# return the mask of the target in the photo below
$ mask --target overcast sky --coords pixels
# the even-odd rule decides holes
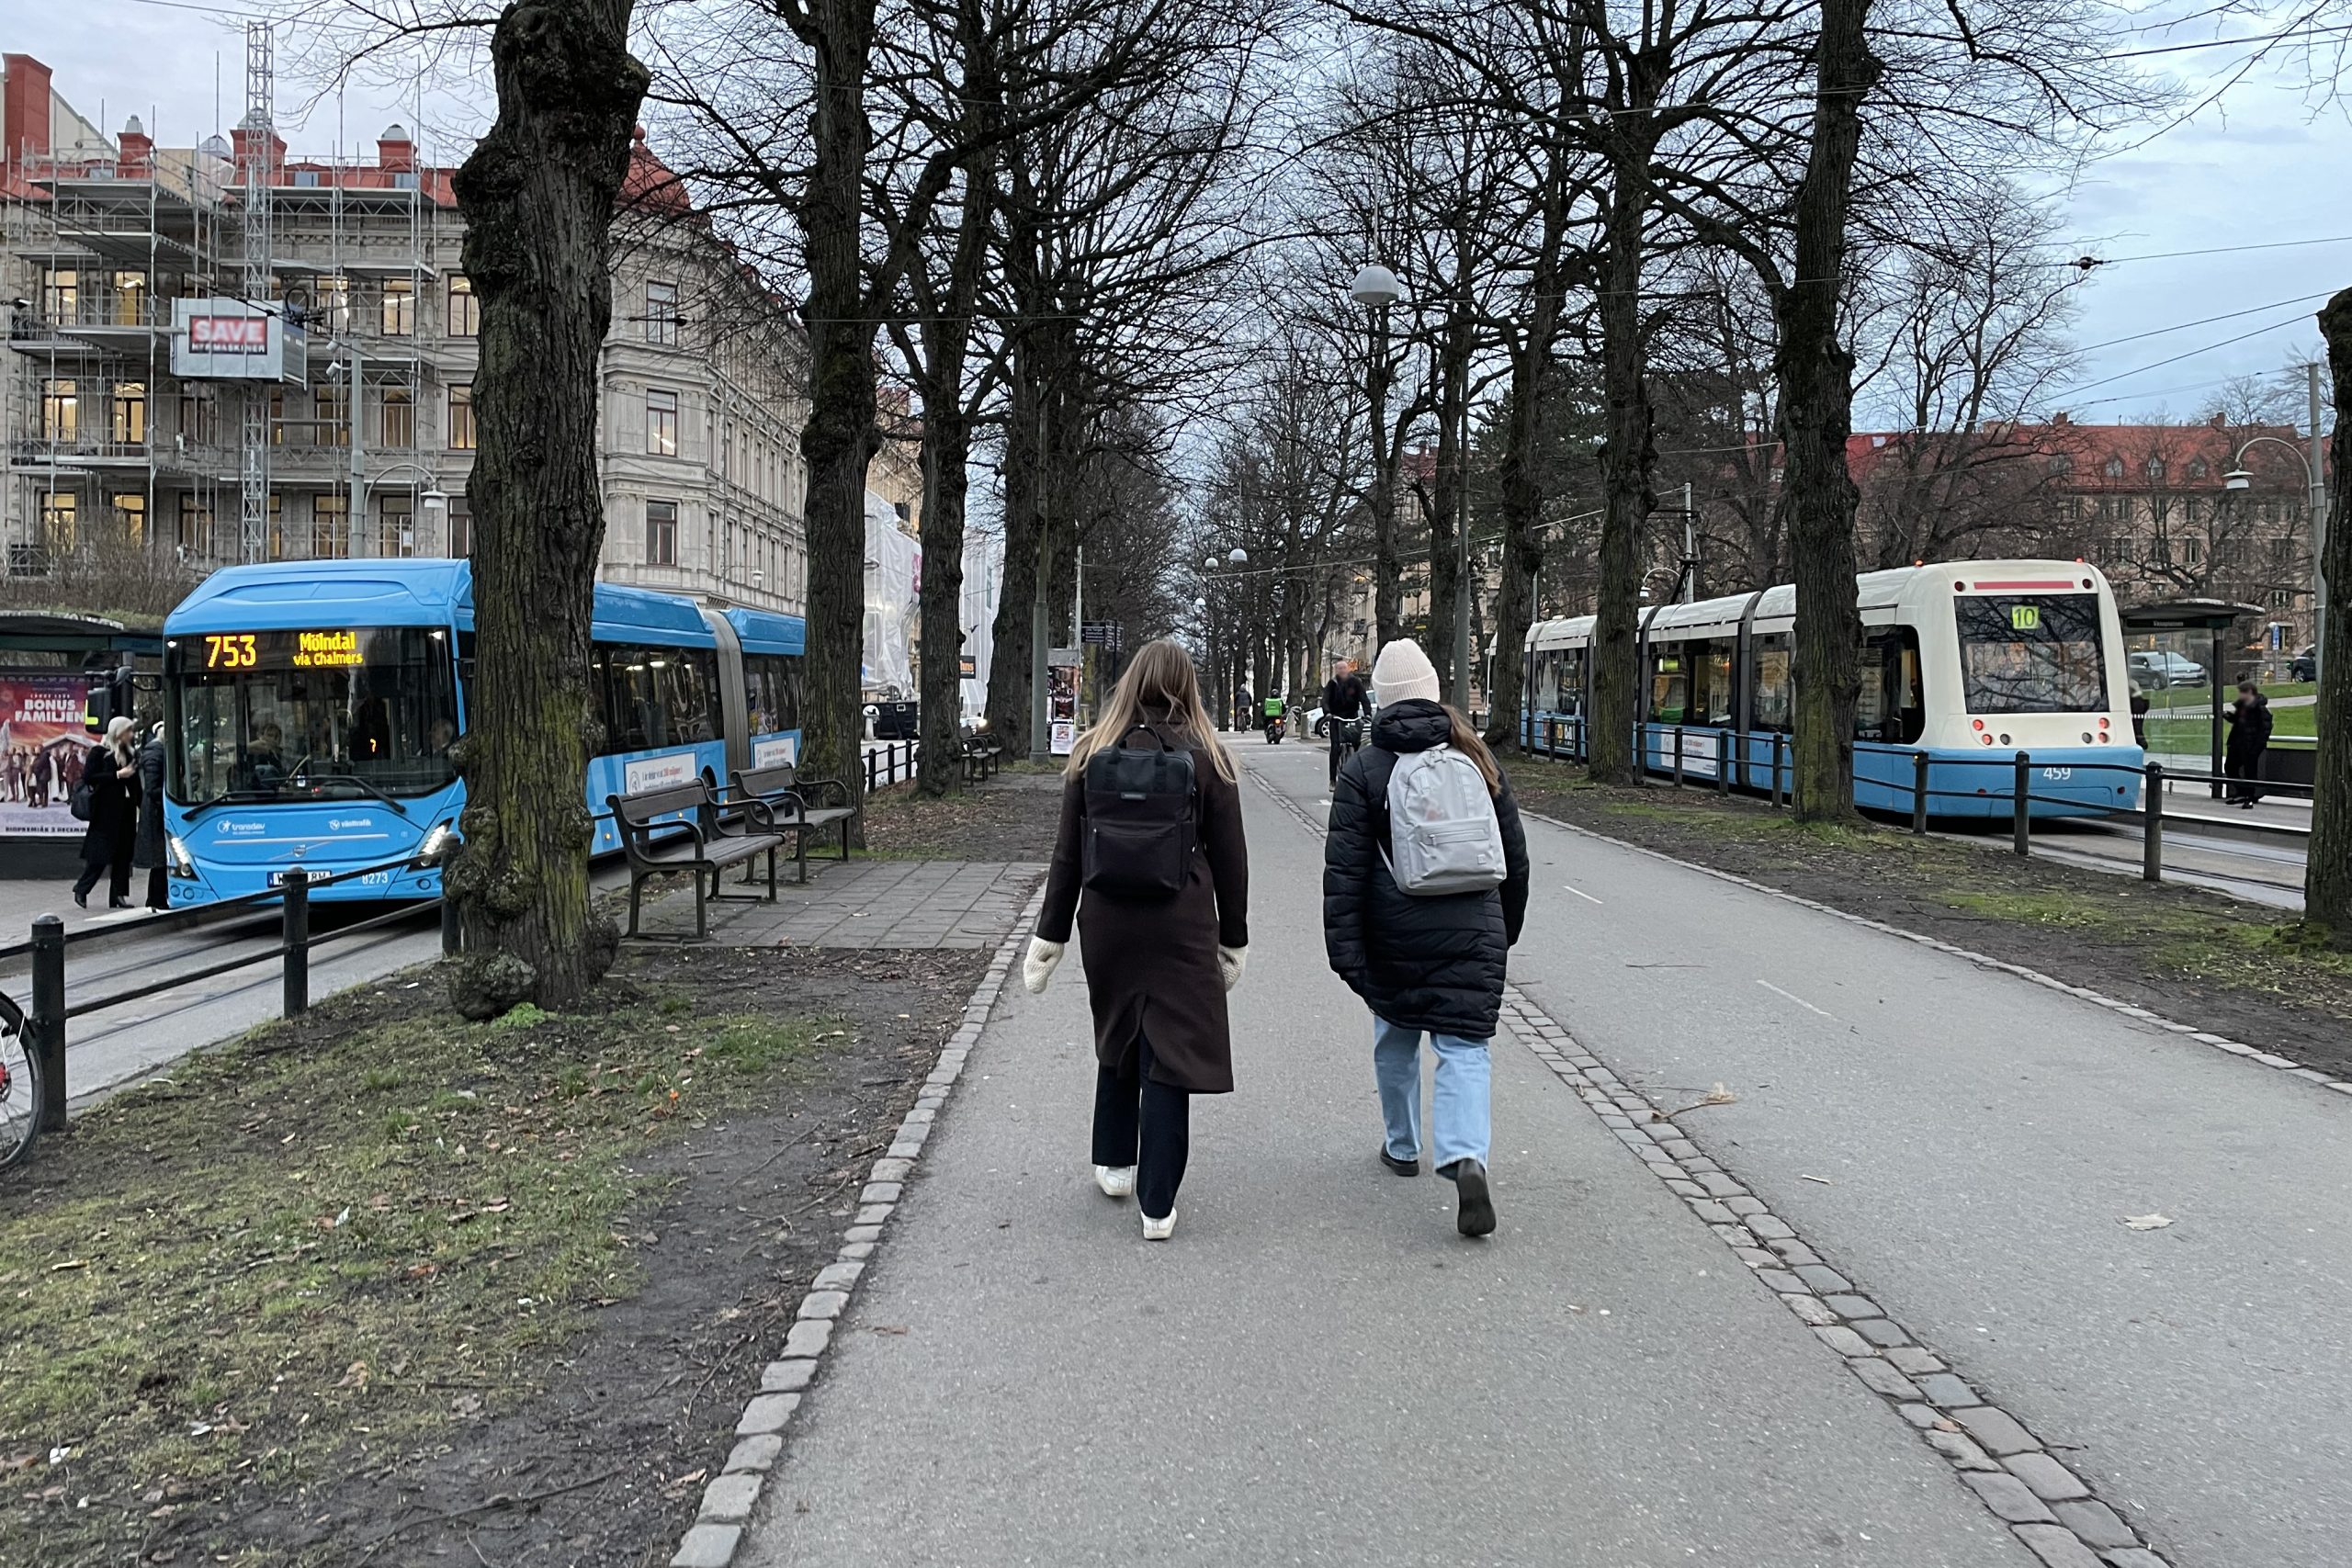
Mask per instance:
[[[2051,402],[2084,419],[2109,421],[2158,412],[2194,417],[2221,383],[2233,376],[2269,373],[2318,353],[2312,315],[2325,294],[2352,281],[2352,242],[2169,256],[2304,241],[2352,241],[2352,209],[2341,197],[2340,171],[2352,165],[2352,129],[2341,109],[2316,109],[2276,74],[2241,84],[2220,108],[2094,164],[2067,196],[2070,254],[2120,258],[2100,267],[2084,291],[2077,339],[2088,351],[2080,384]],[[17,4],[0,43],[47,61],[67,99],[113,132],[134,112],[164,144],[187,145],[239,119],[243,105],[243,28],[235,17],[177,0]],[[307,106],[297,62],[281,59],[277,121],[297,152],[372,154],[375,135],[394,119],[421,131],[427,159],[456,162],[487,90],[461,80],[435,94],[367,85]],[[2160,62],[2193,87],[2245,51],[2219,50],[2165,56]],[[2148,39],[2167,44],[2215,37],[2211,28]],[[2227,38],[2264,30],[2254,23],[2223,27]]]

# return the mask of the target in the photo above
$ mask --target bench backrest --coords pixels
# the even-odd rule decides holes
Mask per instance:
[[[706,784],[700,779],[692,783],[608,797],[608,805],[623,840],[631,847],[642,845],[657,831],[685,827],[679,815],[691,812],[698,816],[708,808],[710,799]]]
[[[735,770],[732,774],[734,793],[738,798],[752,798],[794,791],[797,787],[797,765],[786,763]]]

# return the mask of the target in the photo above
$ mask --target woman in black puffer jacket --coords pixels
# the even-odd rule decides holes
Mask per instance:
[[[1380,1158],[1397,1176],[1419,1175],[1420,1151],[1419,1041],[1429,1033],[1436,1061],[1432,1122],[1434,1168],[1458,1186],[1460,1232],[1481,1236],[1495,1228],[1487,1168],[1490,1140],[1488,1043],[1496,1032],[1510,948],[1520,936],[1530,889],[1524,834],[1514,801],[1491,756],[1464,718],[1439,703],[1436,671],[1409,638],[1383,649],[1373,673],[1379,707],[1367,745],[1342,768],[1334,787],[1327,843],[1323,912],[1330,966],[1366,1001],[1374,1017],[1374,1064],[1386,1128]],[[1389,784],[1399,757],[1448,745],[1468,756],[1487,780],[1504,848],[1507,877],[1498,888],[1437,896],[1413,896],[1401,891],[1389,869]]]

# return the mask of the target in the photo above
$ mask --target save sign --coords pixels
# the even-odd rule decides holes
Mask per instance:
[[[269,320],[264,315],[198,315],[188,321],[189,346],[193,351],[219,354],[263,354],[267,351]]]

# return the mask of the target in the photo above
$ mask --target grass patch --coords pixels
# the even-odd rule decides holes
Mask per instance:
[[[608,981],[594,1014],[553,1016],[522,1007],[486,1025],[424,1010],[398,988],[364,989],[325,1004],[305,1021],[266,1026],[93,1111],[0,1194],[0,1465],[24,1506],[0,1512],[0,1562],[118,1561],[104,1544],[169,1530],[173,1513],[192,1503],[287,1488],[432,1445],[439,1432],[527,1389],[551,1352],[580,1333],[592,1308],[631,1294],[639,1279],[628,1219],[653,1185],[632,1168],[683,1122],[770,1094],[776,1081],[846,1029],[825,1019],[698,1013],[697,998]]]

